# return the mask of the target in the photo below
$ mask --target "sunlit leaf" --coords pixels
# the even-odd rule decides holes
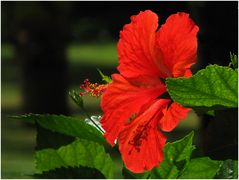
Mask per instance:
[[[62,147],[56,150],[57,149],[46,149],[39,151],[36,152],[36,157],[35,155],[37,173],[40,173],[45,172],[59,168],[79,167],[80,166],[94,168],[98,170],[107,178],[112,178],[113,176],[114,166],[113,162],[110,157],[105,151],[103,146],[98,144],[94,142],[81,139],[78,139],[71,144]]]
[[[206,107],[210,109],[217,109],[221,107],[238,107],[238,90],[237,86],[238,82],[238,72],[235,70],[228,67],[224,67],[216,65],[209,65],[204,69],[199,71],[194,75],[189,78],[182,78],[184,77],[176,78],[168,78],[166,81],[168,91],[172,99],[177,102],[184,106],[189,107],[195,108]]]
[[[68,135],[69,136],[77,137],[83,139],[85,139],[97,142],[101,144],[103,143],[107,144],[106,143],[105,139],[100,131],[99,131],[94,127],[88,124],[83,120],[67,116],[59,115],[51,115],[45,114],[47,115],[31,114],[26,114],[28,115],[15,116],[15,118],[21,119],[23,120],[30,121],[34,122],[35,121],[41,126],[46,129]]]
[[[207,157],[204,157],[200,158],[192,159],[189,163],[187,167],[179,177],[181,179],[213,179],[216,174],[222,162],[220,161],[211,160],[211,159]]]
[[[194,135],[194,134],[193,130],[192,132],[183,138],[179,140],[172,143],[167,143],[164,149],[164,154],[170,162],[178,162],[184,160],[189,160],[192,152],[195,148],[195,147],[192,143]]]
[[[194,137],[194,132],[192,132],[186,136],[182,139],[174,142],[172,143],[167,143],[164,148],[164,159],[160,166],[153,169],[151,177],[154,178],[175,178],[179,175],[179,171],[183,170],[186,166],[190,159],[192,151],[196,148],[192,145],[193,135]]]
[[[178,174],[179,174],[179,170],[177,169],[176,165],[173,165],[175,164],[168,162],[170,161],[163,161],[160,166],[159,168],[154,168],[151,175],[152,178],[155,179],[161,178],[162,179],[173,179],[177,178]]]

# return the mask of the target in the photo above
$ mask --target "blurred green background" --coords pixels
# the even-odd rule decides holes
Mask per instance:
[[[17,72],[19,67],[14,62],[15,55],[16,57],[14,46],[7,44],[2,44],[2,86],[1,91],[2,119],[1,123],[2,137],[2,178],[26,178],[34,172],[34,165],[33,156],[36,138],[36,134],[35,129],[27,126],[17,120],[9,118],[9,116],[23,113],[22,108],[22,104],[23,98],[21,92],[21,86]],[[71,75],[75,76],[80,69],[81,64],[86,65],[90,64],[92,66],[91,71],[96,71],[97,67],[113,67],[117,65],[117,61],[116,42],[109,43],[101,44],[73,44],[68,47],[66,51],[67,53],[67,58],[71,67]],[[91,115],[99,114],[100,108],[99,103],[99,99],[86,96],[84,96],[86,108],[93,114]],[[73,102],[70,98],[66,98],[73,115],[80,116],[78,107]],[[75,78],[78,83],[70,85],[69,90],[74,89],[79,89],[79,85],[83,82],[80,77],[78,81],[77,76]],[[97,60],[101,58],[101,62]]]
[[[228,64],[225,59],[229,50],[237,52],[237,44],[233,40],[237,34],[234,18],[238,3],[221,3],[216,4],[201,2],[202,3],[178,2],[171,3],[165,2],[1,2],[2,13],[1,72],[1,178],[29,178],[34,172],[34,153],[36,134],[34,127],[25,124],[16,120],[9,118],[9,116],[26,113],[50,113],[72,115],[84,119],[77,106],[72,102],[67,93],[72,89],[78,89],[83,80],[87,78],[94,82],[100,82],[101,79],[96,68],[101,69],[105,74],[109,75],[115,72],[118,63],[117,50],[117,43],[119,32],[125,23],[129,23],[130,16],[137,13],[141,10],[150,9],[159,14],[163,22],[170,14],[180,11],[189,12],[193,18],[202,30],[199,34],[199,62],[194,68],[194,72],[210,63]],[[228,37],[230,43],[225,42],[224,46],[212,40],[214,36],[208,39],[209,34],[204,32],[209,29],[206,25],[211,24],[210,13],[213,7],[216,18],[223,8],[232,23],[231,33]],[[200,120],[194,112],[190,112],[189,116],[168,136],[170,141],[182,138],[192,130],[200,131]],[[91,115],[101,114],[99,103],[100,99],[84,96],[86,108]],[[202,154],[200,134],[196,133],[195,143],[198,148],[193,155]],[[117,175],[121,172],[121,162],[117,161],[118,168]],[[225,28],[218,34],[228,32]],[[210,46],[212,47],[210,52],[206,47]],[[211,28],[218,29],[217,24]],[[205,11],[210,15],[203,15]]]

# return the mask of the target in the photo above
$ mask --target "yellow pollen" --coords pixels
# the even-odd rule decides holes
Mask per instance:
[[[85,81],[84,79],[84,84],[83,84],[79,87],[85,91],[81,93],[80,92],[80,96],[83,96],[85,94],[90,94],[90,96],[96,97],[100,97],[106,89],[107,88],[107,84],[105,84],[91,83],[87,78]]]

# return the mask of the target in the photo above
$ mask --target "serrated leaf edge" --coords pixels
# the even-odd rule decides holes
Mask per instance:
[[[213,67],[223,68],[227,69],[232,72],[234,73],[234,70],[231,68],[223,66],[219,66],[215,64],[213,65],[209,65],[204,69],[199,70],[197,73],[192,76],[188,78],[187,79],[192,78],[199,75],[200,74],[204,71]],[[170,80],[171,79],[184,79],[182,80],[186,79],[184,77],[180,77],[176,78],[166,78],[166,81],[165,81],[168,93],[169,93],[171,98],[174,99],[176,99],[174,98],[179,96],[175,95],[172,94],[170,89],[168,89],[168,85],[171,83]],[[215,95],[215,99],[219,98],[231,103],[234,104],[235,108],[236,106],[237,108],[238,102],[236,102],[226,99],[216,96]],[[183,103],[181,103],[177,102],[180,104],[186,107],[191,107],[191,104]],[[207,106],[209,105],[205,104],[202,106],[209,108],[215,106],[217,105],[213,105]],[[234,91],[233,93],[237,99],[237,94],[234,94]],[[203,107],[201,106],[194,106],[197,107]],[[198,90],[196,90],[199,92],[202,92]],[[203,92],[205,94],[209,94],[207,93]],[[199,98],[197,99],[201,99],[203,98]],[[221,105],[219,104],[219,106],[223,106]],[[211,94],[208,95],[212,96],[211,95]],[[229,106],[224,106],[227,107]],[[196,99],[195,97],[194,99]]]
[[[46,172],[57,170],[59,168],[70,168],[68,167],[73,168],[79,168],[80,166],[85,167],[98,169],[96,170],[100,171],[107,179],[107,177],[103,172],[102,173],[100,169],[93,167],[92,167],[85,165],[81,165],[79,164],[78,166],[74,166],[68,165],[66,163],[61,157],[58,152],[61,148],[65,148],[67,146],[75,144],[73,143],[77,143],[77,141],[83,139],[76,139],[75,141],[70,144],[63,146],[62,146],[59,148],[58,149],[50,148],[43,149],[35,152],[34,159],[34,163],[36,171],[36,174],[42,174]],[[64,165],[62,166],[57,167],[47,170],[41,170],[37,169],[38,163],[37,164],[37,159],[36,157],[38,152],[43,151],[45,150],[54,150],[54,151],[57,155],[62,161]],[[107,158],[110,158],[112,161],[112,159],[108,153],[106,152],[105,151],[104,147],[98,143],[93,141],[87,140],[88,142],[92,142],[102,147],[103,147],[104,151],[106,155],[106,157],[104,160],[105,163],[105,159]],[[84,140],[83,140],[83,141],[87,141]]]

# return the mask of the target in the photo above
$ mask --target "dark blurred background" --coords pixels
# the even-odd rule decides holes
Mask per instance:
[[[2,2],[1,1],[1,149],[1,170],[2,178],[26,178],[34,172],[33,155],[36,135],[35,129],[15,120],[11,120],[8,116],[17,114],[30,113],[46,113],[72,115],[83,118],[78,109],[68,96],[68,91],[72,89],[78,89],[83,80],[87,78],[94,82],[100,82],[101,79],[96,69],[101,69],[105,74],[109,75],[116,71],[116,67],[118,62],[116,45],[119,37],[119,32],[125,24],[130,22],[130,16],[137,14],[143,10],[150,9],[159,15],[160,24],[164,23],[169,15],[180,11],[188,12],[200,29],[198,36],[199,47],[198,52],[198,63],[192,68],[195,72],[209,64],[229,65],[229,51],[237,54],[238,46],[238,2],[133,2],[53,2]],[[182,137],[193,129],[198,132],[195,142],[198,147],[196,154],[209,154],[211,150],[207,153],[207,144],[202,144],[208,123],[204,124],[204,119],[191,112],[188,118],[179,125],[169,136],[169,140],[174,140]],[[233,139],[232,146],[224,151],[233,152],[224,158],[237,158],[237,137],[237,126],[231,122],[231,132],[220,132],[230,136],[223,140],[227,142]],[[93,115],[101,113],[98,99],[85,96],[86,109]],[[220,154],[215,158],[223,158],[223,148],[219,147]],[[219,124],[219,129],[226,124]],[[216,151],[211,151],[214,156]],[[224,145],[222,140],[219,144]]]

